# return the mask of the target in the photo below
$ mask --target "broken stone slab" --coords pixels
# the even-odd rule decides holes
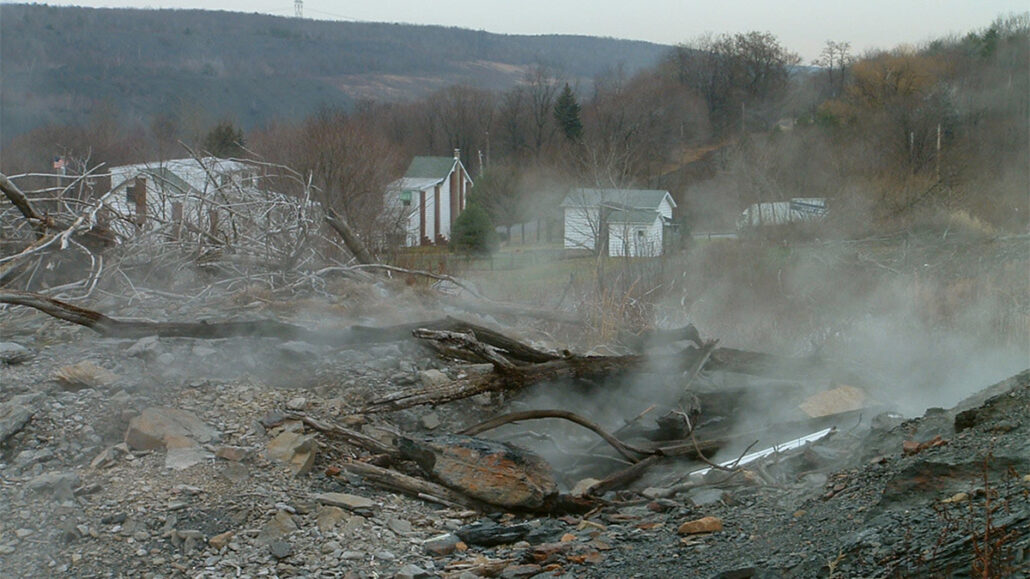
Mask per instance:
[[[293,551],[293,547],[289,542],[278,540],[269,543],[269,551],[272,556],[277,559],[283,559],[292,555]]]
[[[424,579],[432,576],[433,574],[426,570],[413,564],[406,564],[394,575],[394,579]]]
[[[211,547],[219,551],[230,543],[235,535],[234,531],[226,531],[210,538],[208,542]]]
[[[220,437],[220,433],[200,420],[195,414],[178,409],[166,407],[150,407],[143,410],[141,414],[131,419],[125,437],[125,443],[134,450],[153,450],[165,447],[165,439],[170,436],[185,437],[201,443],[216,441]]]
[[[376,506],[375,502],[365,497],[343,493],[329,492],[331,493],[319,493],[311,496],[312,499],[321,504],[331,506],[340,507],[361,514],[371,514]]]
[[[292,516],[288,512],[280,510],[276,514],[271,520],[262,527],[256,540],[262,544],[267,544],[279,540],[293,532],[299,529]]]
[[[40,475],[30,480],[26,485],[29,490],[39,493],[50,493],[57,501],[69,501],[74,499],[74,493],[73,489],[79,486],[81,482],[79,475],[73,472],[52,472]]]
[[[428,554],[439,557],[449,555],[457,549],[458,544],[462,542],[460,537],[451,533],[446,533],[429,539],[423,542],[423,549]]]
[[[6,402],[0,405],[0,443],[23,429],[28,423],[36,412],[40,402],[44,396],[41,392],[14,396]]]
[[[268,442],[266,450],[266,457],[286,464],[296,477],[309,472],[314,464],[316,445],[314,440],[316,435],[305,435],[298,432],[284,431]]]
[[[319,508],[316,517],[316,522],[319,529],[324,533],[334,528],[341,522],[350,517],[344,509],[334,506],[330,506],[326,505]]]
[[[403,536],[407,536],[411,534],[413,529],[411,523],[406,520],[394,517],[392,517],[387,520],[387,527],[396,534]]]
[[[13,342],[0,342],[0,364],[9,365],[17,365],[31,360],[35,355],[34,351],[20,344]]]
[[[167,449],[165,459],[165,467],[174,470],[184,470],[193,466],[213,459],[214,455],[204,449],[188,438],[176,436],[170,436],[166,438]]]
[[[507,526],[501,525],[493,521],[485,520],[468,525],[457,530],[455,534],[468,544],[487,547],[513,543],[520,540],[529,533],[531,527],[527,524],[520,524]]]
[[[723,527],[721,519],[712,516],[708,516],[700,519],[685,522],[678,528],[677,532],[682,535],[693,534],[709,533],[721,531]]]
[[[441,425],[441,420],[436,412],[431,412],[422,416],[420,419],[421,426],[427,430],[434,430]]]

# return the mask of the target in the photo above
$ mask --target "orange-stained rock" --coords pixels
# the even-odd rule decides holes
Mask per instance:
[[[678,533],[682,535],[689,534],[709,533],[723,530],[723,525],[720,518],[709,516],[703,518],[683,523],[678,529]]]

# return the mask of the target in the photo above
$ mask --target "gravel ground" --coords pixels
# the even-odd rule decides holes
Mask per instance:
[[[416,577],[527,576],[610,577],[833,577],[968,576],[984,561],[999,576],[1030,576],[1030,372],[1024,372],[949,410],[934,410],[912,421],[884,415],[795,452],[780,455],[722,484],[704,486],[666,498],[641,486],[605,495],[608,506],[583,516],[547,517],[489,516],[418,500],[367,485],[358,478],[326,475],[336,461],[357,451],[330,437],[281,419],[288,410],[328,419],[341,418],[374,396],[417,384],[429,371],[460,372],[411,342],[344,349],[262,339],[106,339],[36,313],[14,312],[0,323],[0,398],[0,575],[7,577]],[[469,424],[500,410],[484,402],[462,401],[435,409],[423,408],[353,422],[375,436],[378,421],[407,432]],[[147,412],[186,413],[213,433],[186,432],[184,444],[150,449],[128,446],[126,434]],[[314,464],[300,475],[268,452],[289,431],[314,438]],[[680,525],[707,517],[718,518],[720,530],[688,535]],[[167,319],[165,303],[110,313]],[[212,305],[210,310],[179,308],[177,316],[214,319],[233,315]],[[312,310],[286,317],[318,318]]]

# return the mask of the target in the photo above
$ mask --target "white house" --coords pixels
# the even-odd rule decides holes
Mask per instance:
[[[561,204],[564,212],[564,247],[568,250],[594,250],[607,247],[608,256],[646,257],[661,255],[669,239],[672,223],[672,212],[676,205],[670,193],[663,190],[611,189],[578,188],[570,191]]]
[[[386,194],[386,207],[400,213],[400,224],[403,231],[403,244],[408,246],[444,244],[450,239],[451,227],[466,205],[468,191],[474,184],[460,158],[460,151],[456,149],[453,157],[414,157],[405,175],[390,185]]]
[[[110,171],[112,195],[106,205],[115,212],[132,220],[142,228],[150,222],[164,223],[185,221],[197,227],[213,230],[217,229],[217,209],[229,202],[226,196],[236,192],[257,190],[258,174],[254,167],[241,162],[211,157],[178,159],[112,167]]]

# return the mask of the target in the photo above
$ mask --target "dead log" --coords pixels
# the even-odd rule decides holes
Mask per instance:
[[[663,457],[659,455],[652,455],[624,469],[618,471],[589,487],[585,493],[586,495],[597,496],[603,495],[607,491],[623,488],[640,478],[648,468],[661,461]]]
[[[476,500],[438,484],[392,470],[357,461],[349,461],[339,464],[340,469],[360,476],[372,484],[408,494],[415,497],[445,504],[455,505],[483,512],[492,512],[500,510],[498,507]],[[441,499],[436,501],[432,499]]]
[[[304,414],[291,413],[286,415],[287,419],[299,420],[317,431],[343,439],[348,444],[382,455],[398,456],[399,452],[396,447],[384,443],[363,433],[334,424],[324,423]]]
[[[512,413],[494,418],[465,429],[459,433],[472,436],[512,422],[548,418],[558,418],[571,421],[584,427],[596,433],[626,459],[634,463],[639,461],[636,455],[651,455],[661,452],[657,450],[641,449],[623,442],[607,432],[595,423],[572,412],[560,410],[537,410]]]
[[[326,211],[325,220],[340,236],[348,250],[352,253],[357,261],[362,264],[373,264],[377,262],[357,234],[350,226],[344,218],[332,209],[326,206]]]

